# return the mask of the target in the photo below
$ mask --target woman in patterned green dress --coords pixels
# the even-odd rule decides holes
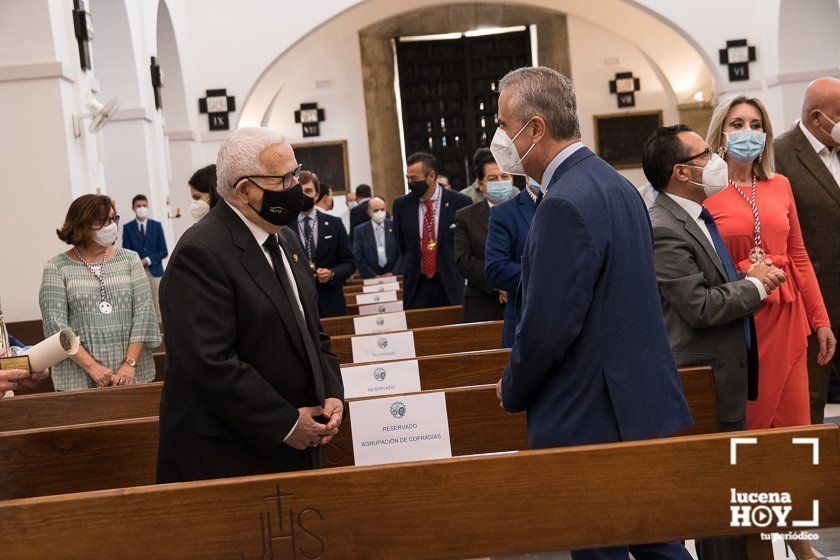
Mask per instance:
[[[81,346],[77,355],[52,367],[52,377],[56,390],[63,391],[151,382],[155,375],[155,367],[150,350],[160,344],[161,338],[150,290],[150,285],[137,253],[113,246],[117,237],[119,219],[108,197],[103,195],[83,195],[71,203],[64,225],[57,231],[58,237],[73,248],[48,261],[44,269],[39,299],[45,336],[49,337],[62,329],[71,328],[80,338]]]

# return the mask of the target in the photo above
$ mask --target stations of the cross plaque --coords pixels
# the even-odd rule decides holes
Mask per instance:
[[[627,108],[635,106],[635,97],[634,92],[640,90],[640,79],[633,76],[632,72],[615,73],[615,78],[609,82],[609,92],[617,95],[617,102],[618,108]]]
[[[228,96],[225,89],[215,89],[213,90],[206,90],[206,98],[199,98],[199,109],[202,114],[208,114],[209,124],[209,129],[213,131],[230,129],[229,113],[235,111],[235,100],[234,96]]]

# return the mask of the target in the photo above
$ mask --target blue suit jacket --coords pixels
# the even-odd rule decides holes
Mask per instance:
[[[345,281],[355,270],[352,250],[349,237],[341,219],[316,210],[316,214],[318,221],[318,236],[314,258],[316,267],[331,269],[334,274],[333,280],[327,284],[316,281],[318,310],[321,317],[330,317],[346,315],[347,311],[343,288]],[[289,227],[301,242],[301,246],[305,246],[295,221]]]
[[[454,229],[455,215],[458,210],[472,204],[472,200],[468,197],[452,190],[442,189],[441,195],[437,237],[437,269],[450,305],[462,305],[465,287],[464,279],[456,269],[454,253]],[[404,300],[406,308],[410,308],[415,295],[422,268],[421,237],[419,227],[419,198],[409,193],[396,199],[393,205],[394,227],[402,259],[404,282]]]
[[[402,274],[402,268],[401,257],[397,245],[397,241],[392,220],[386,218],[384,222],[385,236],[386,263],[384,267],[379,266],[375,235],[370,221],[359,224],[353,231],[353,252],[355,264],[360,276],[365,279],[372,278],[382,274],[391,273],[398,275]]]
[[[521,260],[535,210],[535,204],[528,192],[524,190],[515,197],[490,209],[490,214],[485,252],[485,273],[488,283],[496,289],[507,292],[509,296],[504,313],[505,318],[515,318],[515,294],[521,278]]]
[[[693,424],[664,328],[653,260],[652,230],[645,205],[633,186],[587,148],[580,148],[559,166],[548,186],[548,191],[537,209],[522,258],[521,310],[509,367],[503,373],[503,405],[508,412],[527,410],[529,442],[532,448],[587,444],[665,437]]]
[[[147,218],[145,242],[141,239],[138,221],[133,220],[125,224],[123,231],[123,248],[136,252],[140,256],[141,260],[148,257],[151,261],[149,269],[153,277],[162,277],[164,270],[162,262],[168,255],[168,251],[161,223]]]

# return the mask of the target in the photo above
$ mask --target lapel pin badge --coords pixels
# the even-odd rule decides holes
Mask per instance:
[[[298,262],[299,258],[297,254],[295,253],[293,253],[293,260],[294,262]]]

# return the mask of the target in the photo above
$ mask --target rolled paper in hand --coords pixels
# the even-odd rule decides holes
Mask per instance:
[[[31,372],[38,372],[43,371],[76,354],[80,346],[79,339],[71,329],[64,329],[38,344],[27,349],[25,353],[29,358]]]

